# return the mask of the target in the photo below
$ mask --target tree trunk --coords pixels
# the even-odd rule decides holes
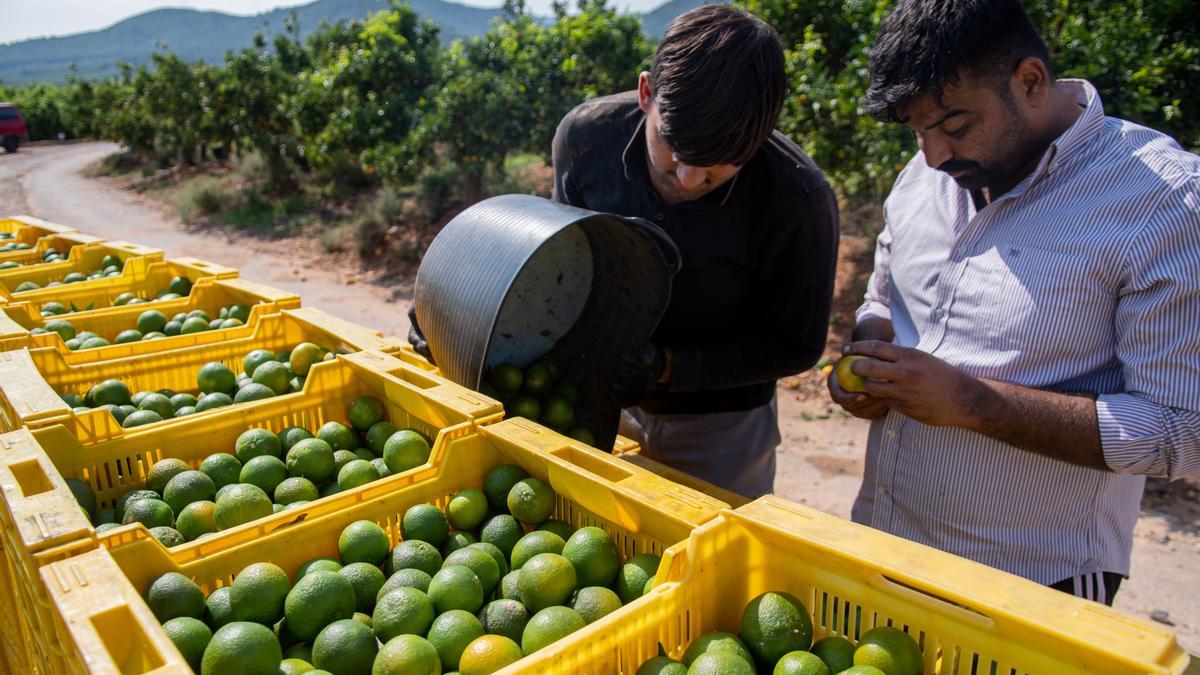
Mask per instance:
[[[465,199],[467,206],[473,205],[482,199],[483,194],[483,172],[479,170],[466,171],[466,184]]]

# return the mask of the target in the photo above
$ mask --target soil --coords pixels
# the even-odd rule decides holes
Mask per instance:
[[[169,257],[192,256],[239,268],[243,276],[301,294],[306,304],[394,335],[406,335],[408,328],[406,312],[412,289],[411,265],[363,264],[350,254],[328,254],[312,237],[263,238],[212,227],[198,228],[182,225],[176,210],[145,196],[79,173],[118,148],[110,142],[25,146],[15,155],[0,155],[0,214],[26,213],[69,225],[99,236],[131,240],[163,249]],[[1200,480],[1168,482],[1151,480],[1148,484],[1134,538],[1132,575],[1119,592],[1115,606],[1124,612],[1171,626],[1188,652],[1200,653]],[[780,382],[781,443],[775,493],[845,518],[861,481],[867,425],[834,407],[824,394],[823,373],[816,369]],[[870,206],[852,211],[843,208],[843,233],[827,359],[833,359],[852,328],[854,309],[860,302],[873,257],[873,235],[880,216],[879,207]]]

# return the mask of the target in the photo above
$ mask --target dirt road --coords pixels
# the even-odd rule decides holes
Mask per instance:
[[[287,239],[268,242],[244,236],[189,231],[163,205],[79,175],[79,171],[117,148],[104,142],[70,145],[30,147],[15,155],[0,155],[0,213],[28,213],[110,238],[124,238],[163,249],[168,256],[193,256],[240,268],[243,276],[301,294],[306,304],[396,335],[404,335],[409,327],[405,314],[411,285],[382,286],[358,280],[357,270],[329,269],[312,241]],[[1122,588],[1116,606],[1133,615],[1172,622],[1182,644],[1192,653],[1200,653],[1200,498],[1193,486],[1153,484],[1144,503],[1143,514],[1135,532],[1132,577]],[[832,409],[825,400],[802,400],[783,386],[779,391],[782,435],[776,493],[846,518],[861,479],[867,426]]]

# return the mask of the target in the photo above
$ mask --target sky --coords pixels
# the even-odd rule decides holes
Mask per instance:
[[[311,0],[85,0],[3,0],[0,4],[0,12],[3,16],[0,26],[0,44],[35,37],[56,36],[101,29],[128,17],[154,9],[165,7],[183,7],[221,11],[233,14],[253,15],[276,8],[308,4]],[[660,5],[663,0],[616,0],[615,5],[620,8],[633,11],[646,11]],[[527,5],[535,14],[550,14],[550,0],[527,0]],[[478,6],[497,7],[502,4],[501,0],[451,0],[464,4]]]

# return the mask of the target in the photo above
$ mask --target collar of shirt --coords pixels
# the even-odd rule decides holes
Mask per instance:
[[[1015,187],[995,201],[1002,201],[1019,197],[1033,185],[1058,169],[1064,168],[1087,156],[1092,148],[1091,142],[1101,133],[1105,118],[1103,106],[1098,92],[1092,84],[1086,80],[1065,78],[1057,81],[1057,86],[1071,96],[1083,110],[1073,124],[1049,145],[1034,170]]]
[[[726,184],[714,189],[694,200],[666,205],[651,181],[646,153],[646,118],[643,114],[621,155],[625,178],[629,181],[641,185],[650,195],[659,207],[713,210],[723,207],[732,195],[739,177],[746,167],[744,165]]]

